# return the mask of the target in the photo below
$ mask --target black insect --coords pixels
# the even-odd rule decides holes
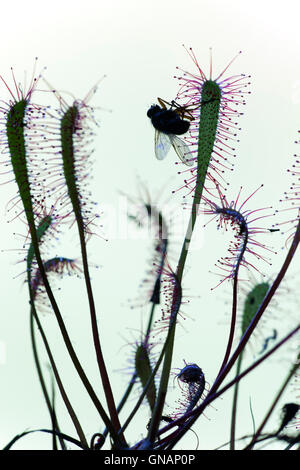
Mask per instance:
[[[151,120],[152,125],[155,129],[155,152],[156,158],[160,160],[164,159],[172,146],[183,163],[189,166],[193,166],[193,161],[187,157],[192,155],[188,146],[183,139],[179,138],[178,135],[183,135],[189,130],[190,124],[190,120],[193,120],[193,116],[173,101],[170,104],[159,98],[157,99],[160,105],[153,105],[147,110],[147,115]],[[169,109],[165,106],[170,105]]]
[[[171,109],[164,108],[158,105],[152,105],[148,111],[146,115],[150,118],[153,125],[156,129],[166,134],[171,134],[180,135],[184,134],[188,131],[190,126],[190,122],[182,118],[178,112],[178,108],[174,110],[170,108]]]

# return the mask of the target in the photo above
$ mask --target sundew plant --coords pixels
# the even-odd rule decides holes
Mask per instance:
[[[28,332],[31,342],[35,367],[49,418],[49,426],[24,430],[7,442],[4,450],[13,449],[16,442],[33,433],[46,433],[52,437],[52,450],[130,450],[169,451],[183,448],[184,436],[192,430],[194,437],[192,451],[201,445],[201,421],[215,404],[222,409],[224,395],[231,395],[230,416],[222,441],[216,443],[215,449],[246,450],[263,449],[270,445],[277,449],[300,449],[299,416],[299,339],[300,321],[297,306],[285,308],[290,294],[288,271],[300,242],[299,156],[286,157],[291,186],[283,190],[278,200],[260,207],[254,200],[265,191],[261,182],[247,183],[246,174],[236,193],[227,181],[239,164],[238,145],[241,124],[251,86],[249,74],[231,75],[230,68],[237,55],[218,74],[214,73],[211,59],[209,72],[203,71],[191,47],[185,51],[189,54],[191,67],[188,71],[178,69],[175,79],[178,83],[177,96],[149,97],[152,104],[145,111],[145,124],[153,129],[153,163],[168,156],[166,182],[174,172],[181,177],[181,185],[170,191],[169,197],[182,196],[181,211],[187,214],[185,234],[179,242],[178,255],[174,255],[172,244],[173,228],[168,214],[154,202],[155,198],[148,186],[141,201],[125,183],[120,190],[130,203],[127,220],[139,229],[147,228],[154,241],[150,262],[145,258],[147,273],[135,302],[148,311],[148,318],[138,321],[127,349],[128,360],[123,389],[113,390],[109,359],[102,346],[107,325],[100,315],[102,305],[96,306],[92,272],[96,268],[88,249],[90,238],[96,239],[98,255],[104,243],[109,245],[100,201],[93,202],[89,184],[93,169],[93,159],[104,158],[92,149],[95,132],[101,134],[101,120],[106,120],[104,111],[98,124],[98,82],[82,100],[58,90],[48,83],[45,73],[36,74],[36,66],[29,84],[21,85],[12,68],[8,75],[1,75],[1,147],[3,184],[15,185],[15,196],[6,204],[10,219],[20,218],[25,227],[23,249],[24,267],[22,277],[28,289],[29,307],[25,305],[30,319]],[[192,325],[185,321],[184,340],[188,345],[190,334],[196,332],[199,343],[204,340],[206,312],[193,312],[193,299],[199,292],[188,292],[185,278],[188,267],[193,265],[192,243],[198,231],[217,230],[224,252],[218,260],[207,236],[201,250],[211,250],[211,270],[216,276],[209,295],[213,298],[226,286],[226,298],[215,317],[216,326],[223,319],[223,337],[225,346],[221,357],[214,354],[214,337],[207,353],[215,362],[216,373],[205,369],[200,353],[188,359],[183,350],[180,364],[175,357],[178,332],[185,317],[187,305],[193,319]],[[272,378],[274,362],[282,350],[286,363],[286,373],[279,388],[269,381],[269,405],[259,423],[250,405],[252,419],[247,434],[239,431],[239,386],[264,362]],[[92,374],[83,364],[66,322],[59,300],[64,276],[78,277],[83,284],[88,308],[79,314],[85,329],[88,318],[96,366]],[[61,360],[48,336],[46,316],[54,316],[67,355],[85,392],[85,399],[92,404],[98,425],[97,429],[87,428],[72,400],[68,378],[60,368]],[[75,233],[73,240],[78,253],[74,259],[59,251],[59,243],[71,230]],[[271,277],[263,270],[270,266],[274,257],[282,257],[280,270]],[[111,311],[109,316],[118,337],[118,312]],[[208,273],[198,264],[197,277],[200,286]],[[139,307],[128,304],[126,316],[138,315]],[[73,432],[64,430],[65,415],[72,421]],[[210,424],[212,431],[219,426],[217,412]],[[281,242],[282,250],[277,252],[273,248],[274,237]],[[100,395],[94,385],[96,375],[103,387]],[[259,396],[261,384],[257,384],[257,390],[251,390],[251,397]],[[118,297],[118,286],[111,285],[111,295]],[[138,430],[135,419],[140,414],[143,424]],[[275,413],[278,418],[277,425],[270,419]],[[143,158],[143,147],[136,149]],[[133,252],[131,264],[137,258]]]

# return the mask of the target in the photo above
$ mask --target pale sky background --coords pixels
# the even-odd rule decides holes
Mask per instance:
[[[243,73],[251,75],[251,92],[239,123],[241,129],[234,172],[225,176],[231,184],[227,197],[234,199],[241,184],[245,198],[264,182],[264,186],[246,208],[272,207],[276,210],[291,181],[286,171],[293,163],[292,155],[298,151],[295,142],[300,124],[300,48],[299,23],[300,7],[298,1],[191,0],[185,3],[178,0],[59,1],[45,2],[16,0],[1,7],[1,74],[11,82],[10,66],[21,82],[25,69],[30,77],[36,55],[40,71],[46,66],[45,76],[52,85],[82,99],[98,79],[106,75],[91,103],[101,108],[97,113],[100,126],[96,131],[92,190],[92,197],[107,214],[119,213],[124,202],[117,191],[122,191],[134,197],[138,195],[137,177],[142,178],[155,200],[165,185],[161,201],[171,196],[171,191],[182,185],[183,177],[177,175],[176,156],[173,150],[162,163],[154,157],[154,131],[145,113],[158,96],[170,101],[176,96],[178,85],[173,76],[178,74],[176,66],[192,72],[197,72],[182,45],[192,46],[203,70],[209,74],[209,48],[212,47],[214,79],[238,52],[243,51],[228,70],[228,75]],[[11,182],[0,187],[1,213],[1,304],[0,329],[1,353],[0,448],[24,429],[50,428],[50,422],[34,367],[30,343],[27,289],[22,276],[16,277],[25,269],[24,264],[16,264],[22,257],[22,238],[12,233],[26,234],[26,228],[19,221],[7,222],[11,218],[5,212],[5,205],[15,194],[16,186]],[[103,233],[110,241],[95,237],[88,245],[91,262],[101,267],[92,271],[102,345],[117,402],[126,386],[126,376],[121,371],[126,368],[131,349],[127,344],[139,338],[141,328],[146,322],[148,308],[129,309],[132,303],[138,303],[139,287],[151,260],[151,240],[136,240],[132,231],[127,238],[117,231],[116,236],[103,220]],[[199,221],[200,245],[188,259],[188,268],[183,287],[190,304],[182,308],[188,317],[177,330],[178,342],[174,358],[174,367],[181,368],[185,361],[197,363],[203,370],[210,385],[218,369],[228,336],[231,284],[213,291],[217,278],[211,273],[218,258],[227,254],[227,240],[211,223],[203,235]],[[96,390],[101,389],[94,357],[83,281],[69,278],[62,283],[58,299],[77,352]],[[270,361],[266,367],[260,367],[241,387],[237,436],[252,432],[249,396],[257,425],[285,376],[289,355],[286,351]],[[43,318],[65,384],[88,437],[103,429],[96,412],[76,377],[59,338],[55,317],[48,313]],[[231,396],[229,392],[211,406],[193,429],[199,434],[199,449],[213,449],[228,441]],[[266,276],[273,275],[284,259],[285,251],[281,249],[285,238],[275,233],[266,240],[279,254],[271,255],[272,267],[263,266]],[[49,449],[52,437],[36,433],[15,444],[15,449]],[[147,408],[128,430],[128,440],[134,442],[143,436],[149,416]],[[61,239],[52,253],[66,256],[79,256],[79,247],[74,234],[72,247]],[[62,430],[77,437],[58,396],[57,408]],[[274,315],[287,330],[291,324],[285,304],[284,312],[276,306]],[[195,449],[196,437],[190,431],[177,449]],[[286,288],[291,298],[298,273],[295,261]],[[171,260],[175,268],[182,241],[180,237],[174,242]],[[180,204],[183,193],[179,192],[170,202]],[[265,220],[261,226],[270,227],[276,220]],[[1,99],[8,99],[3,85]],[[2,183],[12,178],[2,174]],[[278,425],[278,414],[274,414],[274,423]]]

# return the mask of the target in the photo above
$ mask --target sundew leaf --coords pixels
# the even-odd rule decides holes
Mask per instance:
[[[52,222],[52,219],[51,215],[47,215],[49,216],[44,217],[39,223],[37,227],[37,238],[39,244],[47,231],[51,226]],[[27,256],[27,269],[29,277],[31,277],[31,272],[33,261],[35,257],[34,247],[32,242],[31,242],[28,249]]]
[[[148,380],[152,373],[152,369],[149,356],[149,353],[146,346],[144,344],[140,344],[137,348],[135,355],[135,366],[136,372],[141,382],[143,389],[146,385]],[[152,381],[147,391],[146,395],[151,411],[153,411],[156,399],[156,390],[154,381]]]
[[[270,287],[270,284],[266,282],[262,282],[255,285],[251,291],[247,295],[244,304],[241,329],[242,329],[242,334],[244,334],[253,318],[261,304],[267,293]]]
[[[6,128],[6,132],[9,150],[10,152],[12,166],[17,184],[19,189],[20,196],[23,203],[28,222],[33,222],[33,207],[31,197],[27,165],[25,140],[24,136],[25,120],[25,112],[28,105],[28,100],[22,99],[11,107],[7,115]]]

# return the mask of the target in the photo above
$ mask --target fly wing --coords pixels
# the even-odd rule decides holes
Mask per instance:
[[[173,134],[169,134],[169,139],[173,147],[180,159],[185,165],[189,166],[193,166],[194,164],[194,159],[188,146],[184,140],[180,139],[177,135]]]
[[[155,129],[155,153],[156,157],[158,160],[162,160],[165,158],[171,147],[171,142],[169,136],[169,135],[163,133]]]

